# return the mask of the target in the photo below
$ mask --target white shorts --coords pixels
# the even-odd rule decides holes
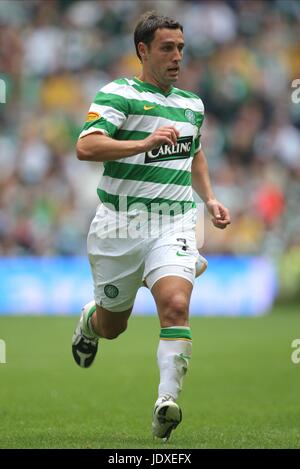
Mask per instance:
[[[115,212],[100,204],[90,227],[87,242],[88,253],[94,284],[94,297],[97,304],[110,311],[117,312],[128,310],[133,306],[137,292],[145,280],[150,290],[158,279],[170,275],[174,275],[182,277],[193,283],[195,276],[195,266],[198,256],[198,251],[196,247],[195,231],[196,217],[194,210],[189,210],[186,214],[174,217],[174,224],[163,226],[157,236],[144,236],[136,237],[128,236],[126,229],[133,217],[126,214],[122,215],[118,220]]]

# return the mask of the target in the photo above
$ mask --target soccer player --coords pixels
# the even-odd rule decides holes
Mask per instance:
[[[167,440],[182,418],[182,413],[177,401],[191,356],[192,340],[189,324],[189,304],[195,276],[205,270],[206,262],[197,252],[195,236],[196,211],[192,191],[193,187],[204,202],[215,226],[222,229],[230,223],[229,211],[213,196],[206,159],[200,143],[200,130],[204,115],[203,103],[196,94],[173,87],[180,71],[184,45],[183,28],[177,21],[149,11],[140,18],[134,33],[135,48],[143,69],[138,77],[117,79],[106,85],[97,93],[77,143],[77,157],[81,160],[103,163],[104,169],[98,188],[100,202],[89,230],[87,245],[94,285],[94,300],[84,306],[72,340],[72,352],[77,365],[86,368],[91,365],[97,352],[99,338],[114,339],[126,329],[138,289],[144,282],[151,291],[156,303],[161,328],[157,354],[160,377],[157,399],[154,406],[152,428],[154,436]],[[161,222],[156,224],[149,235],[149,219]]]

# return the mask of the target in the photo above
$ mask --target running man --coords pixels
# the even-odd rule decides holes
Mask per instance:
[[[195,276],[205,271],[206,261],[197,252],[195,235],[196,211],[192,193],[192,187],[203,200],[215,226],[222,229],[230,223],[229,211],[213,196],[206,159],[200,143],[200,130],[204,115],[203,103],[196,94],[173,87],[179,75],[184,45],[183,29],[180,23],[151,11],[142,16],[134,32],[135,48],[143,69],[138,77],[117,79],[103,87],[97,94],[77,143],[77,157],[81,160],[103,163],[104,171],[98,187],[100,202],[89,230],[87,245],[94,285],[94,300],[84,306],[72,340],[72,352],[77,365],[86,368],[91,365],[97,352],[99,338],[114,339],[126,329],[138,289],[144,283],[150,289],[156,303],[161,328],[157,354],[160,377],[157,399],[154,406],[152,426],[153,436],[167,440],[183,417],[177,401],[191,355],[192,341],[189,323],[189,305]],[[161,221],[149,234],[149,219]],[[163,223],[168,218],[173,223]]]

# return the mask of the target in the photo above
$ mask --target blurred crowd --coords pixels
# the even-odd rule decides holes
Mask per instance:
[[[292,82],[300,76],[300,2],[296,0],[211,0],[203,1],[165,0],[147,1],[125,0],[0,0],[0,77],[6,84],[6,103],[0,103],[0,255],[76,255],[85,253],[87,231],[98,201],[96,191],[100,172],[99,165],[76,161],[75,144],[90,104],[99,88],[114,78],[135,76],[140,69],[133,44],[133,31],[139,15],[150,9],[175,17],[183,24],[186,43],[184,61],[180,81],[176,86],[196,92],[204,100],[205,118],[202,130],[202,144],[208,158],[213,185],[217,196],[231,211],[232,225],[224,231],[215,229],[210,221],[206,219],[203,252],[262,254],[278,257],[284,253],[300,252],[300,103],[292,99]]]

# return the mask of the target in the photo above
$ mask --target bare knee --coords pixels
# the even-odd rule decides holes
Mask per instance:
[[[179,293],[164,299],[161,303],[160,308],[160,312],[161,320],[163,324],[163,327],[167,327],[177,325],[187,325],[188,321],[188,314],[189,305],[186,296]]]

